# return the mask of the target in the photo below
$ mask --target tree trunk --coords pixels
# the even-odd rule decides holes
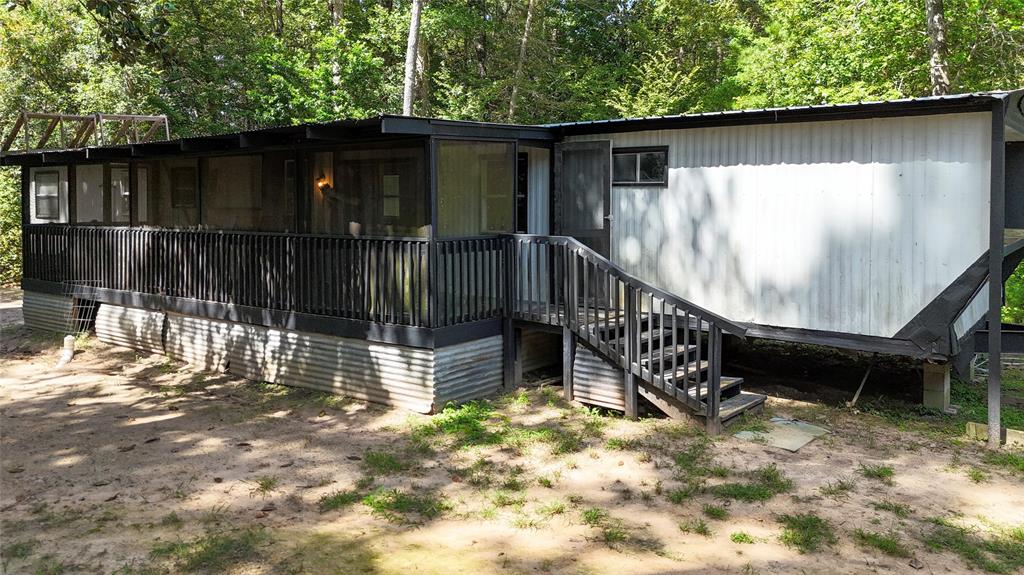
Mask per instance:
[[[411,116],[413,112],[414,84],[415,83],[416,61],[421,11],[423,0],[412,0],[411,14],[408,37],[405,66],[403,97],[403,115]]]
[[[950,83],[947,66],[946,22],[945,21],[943,0],[925,0],[925,4],[930,51],[930,75],[932,95],[944,95],[950,93]]]
[[[275,35],[279,38],[283,36],[284,30],[284,0],[277,0],[275,8]]]
[[[341,23],[343,16],[343,0],[328,0],[328,8],[332,26],[336,27]]]
[[[515,117],[518,94],[526,59],[528,42],[530,34],[533,16],[536,0],[529,0],[526,13],[523,32],[520,43],[518,59],[513,79],[509,105],[508,119],[511,123]]]
[[[343,0],[328,0],[328,7],[332,28],[336,29],[341,25],[343,18]],[[332,84],[335,90],[341,90],[341,77],[340,58],[336,55],[332,57],[331,69],[332,73]],[[340,104],[336,98],[332,109],[336,117],[341,115]]]
[[[427,80],[427,76],[429,68],[429,56],[427,43],[425,38],[420,38],[417,47],[417,62],[416,87],[417,99],[420,103],[420,114],[429,116],[431,112],[429,94],[429,84]]]

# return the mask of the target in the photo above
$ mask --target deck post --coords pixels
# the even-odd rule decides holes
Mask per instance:
[[[634,352],[639,356],[640,352],[638,341],[639,337],[638,333],[639,329],[636,310],[636,296],[627,285],[626,291],[625,312],[624,319],[624,337],[625,345],[623,354],[624,358],[623,384],[624,388],[624,410],[626,418],[636,418],[638,414],[638,390],[636,377],[632,371]],[[637,349],[633,350],[635,345]]]
[[[567,401],[572,401],[574,397],[573,384],[573,371],[575,358],[576,344],[576,337],[571,328],[567,326],[562,328],[563,366],[563,383],[564,399]]]
[[[923,366],[923,399],[922,403],[925,407],[938,410],[944,413],[951,413],[950,398],[951,364],[937,364],[926,362]]]
[[[998,449],[1001,444],[1001,323],[1004,233],[1005,217],[1005,190],[1004,186],[1005,172],[1005,95],[993,101],[992,116],[992,124],[990,194],[990,211],[988,321],[989,330],[988,339],[989,364],[988,369],[988,449]]]
[[[718,435],[722,429],[720,416],[721,386],[721,361],[722,333],[718,326],[712,324],[709,331],[708,354],[709,358],[706,404],[706,432],[710,435]]]

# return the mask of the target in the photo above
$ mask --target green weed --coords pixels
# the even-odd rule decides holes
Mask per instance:
[[[364,454],[362,463],[365,468],[371,473],[379,475],[389,475],[406,470],[409,466],[392,453],[381,451],[369,451]]]
[[[776,518],[783,526],[783,531],[779,538],[782,543],[796,549],[801,553],[805,553],[817,551],[824,545],[830,545],[836,543],[836,538],[829,522],[812,513],[783,515]]]
[[[246,528],[224,532],[208,534],[188,542],[169,542],[159,544],[152,549],[153,557],[168,558],[174,560],[178,568],[185,572],[223,572],[234,566],[259,559],[259,547],[270,540],[270,536],[260,528]]]
[[[841,478],[833,482],[829,482],[819,488],[819,492],[824,496],[828,497],[837,498],[845,497],[849,492],[853,491],[855,484],[852,478]]]
[[[955,553],[972,566],[994,573],[1014,573],[1024,566],[1024,527],[1020,527],[984,538],[967,528],[955,524],[946,519],[937,518],[932,520],[932,529],[923,536],[923,541],[931,550],[945,550]]]
[[[685,533],[691,533],[701,535],[705,537],[711,537],[711,531],[706,522],[700,518],[695,519],[687,519],[682,521],[678,524],[678,528]]]
[[[890,485],[894,476],[894,470],[891,466],[881,465],[866,465],[861,462],[859,469],[860,472],[864,477],[877,480]]]
[[[902,542],[898,534],[894,531],[883,533],[870,532],[859,529],[854,531],[854,536],[857,542],[863,546],[875,548],[889,555],[896,557],[908,557],[911,555],[910,551]]]
[[[880,511],[886,511],[892,513],[900,518],[908,518],[912,512],[912,509],[908,506],[904,504],[886,500],[888,501],[876,502],[872,504],[873,508]]]
[[[321,513],[342,509],[360,500],[361,496],[358,492],[350,490],[336,491],[322,496],[318,501],[318,508]]]
[[[730,534],[730,540],[735,543],[742,544],[754,544],[755,540],[752,536],[744,532],[740,531],[741,532],[734,532]]]
[[[727,519],[729,515],[728,510],[722,506],[709,504],[705,504],[702,509],[704,515],[712,519],[719,520]]]
[[[434,519],[452,508],[445,499],[429,493],[416,495],[407,493],[398,489],[380,489],[376,490],[365,496],[362,500],[363,505],[369,508],[373,514],[389,521],[396,522],[407,520],[409,515],[414,514],[426,519]]]

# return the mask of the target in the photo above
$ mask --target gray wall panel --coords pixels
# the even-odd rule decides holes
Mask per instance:
[[[490,337],[445,347],[435,350],[434,364],[435,390],[435,409],[441,409],[447,402],[462,402],[491,395],[501,388],[503,381],[503,345],[502,336]]]
[[[69,297],[29,291],[24,291],[23,296],[23,312],[24,322],[27,327],[43,331],[62,333],[70,333],[72,328],[70,319],[72,314],[73,299]]]
[[[163,334],[165,315],[160,312],[103,304],[97,311],[95,327],[97,338],[109,344],[141,350],[150,353],[164,353]]]
[[[622,371],[614,367],[582,345],[577,345],[576,356],[573,372],[573,399],[583,403],[619,410],[624,410],[625,400]]]

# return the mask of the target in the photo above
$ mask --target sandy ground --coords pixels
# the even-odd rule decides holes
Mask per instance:
[[[262,536],[255,548],[210,572],[240,573],[868,573],[961,573],[971,569],[960,556],[930,550],[919,540],[933,517],[954,517],[985,532],[1024,524],[1024,480],[1002,470],[983,467],[978,449],[895,430],[870,417],[773,399],[770,412],[800,415],[835,431],[794,454],[727,436],[715,440],[709,452],[728,477],[708,477],[706,485],[732,481],[754,468],[773,463],[795,482],[794,490],[763,503],[727,502],[728,520],[707,519],[709,536],[681,531],[679,523],[702,518],[702,506],[717,501],[705,491],[674,504],[668,496],[682,481],[672,456],[700,440],[686,425],[662,420],[632,421],[593,415],[560,401],[557,390],[537,391],[501,401],[492,422],[514,433],[545,429],[579,431],[582,444],[558,454],[550,442],[523,440],[463,449],[435,436],[427,448],[410,438],[430,419],[402,411],[264,386],[222,375],[194,373],[159,356],[145,357],[89,339],[71,364],[56,370],[57,342],[32,336],[20,325],[0,328],[1,540],[5,549],[24,542],[23,553],[2,559],[5,573],[172,573],[193,567],[152,552],[164,543],[193,542],[207,535],[259,526]],[[379,517],[359,502],[327,513],[317,508],[320,497],[338,491],[383,488],[438,497],[447,507],[439,516]],[[802,554],[780,542],[779,514],[813,512],[832,523],[838,541],[819,552]],[[911,551],[911,557],[893,557],[855,543],[856,528],[896,533]],[[598,507],[625,536],[611,541],[602,527],[584,524],[582,512]],[[395,454],[403,469],[370,473],[365,460],[370,452]],[[859,476],[859,464],[887,464],[895,470],[892,485]],[[819,488],[842,478],[852,479],[854,489],[838,497],[824,497]],[[904,503],[913,510],[905,520],[871,506],[882,500]],[[975,484],[964,470],[984,468],[988,480]],[[483,458],[494,479],[473,480]],[[729,535],[741,531],[753,537],[753,544],[733,543]],[[261,493],[258,481],[273,484]]]

